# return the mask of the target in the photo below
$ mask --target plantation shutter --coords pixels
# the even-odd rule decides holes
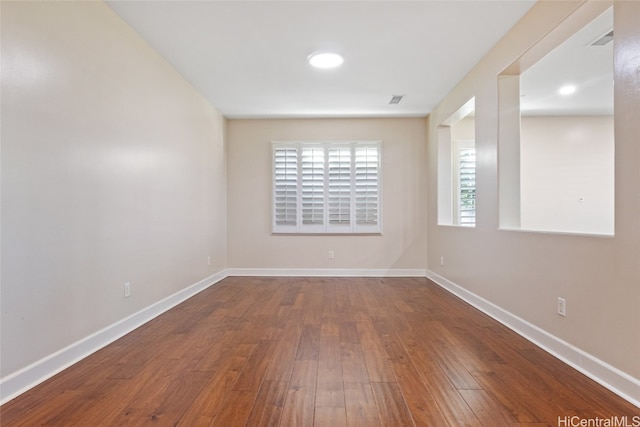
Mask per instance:
[[[380,164],[381,155],[379,142],[273,142],[273,213],[272,232],[280,233],[381,233],[381,187]]]
[[[298,162],[298,155],[296,147],[285,147],[274,147],[273,157],[274,167],[274,223],[273,227],[274,231],[295,231],[297,224]]]
[[[325,151],[323,146],[303,146],[301,155],[302,175],[301,181],[302,191],[302,224],[305,232],[321,231],[324,224],[324,198],[325,176]]]
[[[370,229],[374,230],[378,228],[379,204],[379,145],[357,145],[355,148],[355,217],[356,229],[364,232]]]
[[[329,146],[328,171],[328,226],[335,231],[340,231],[339,229],[350,231],[351,219],[351,201],[352,197],[351,192],[352,183],[351,174],[351,146]]]
[[[476,204],[476,158],[475,147],[460,147],[459,152],[459,224],[465,226],[475,226]]]

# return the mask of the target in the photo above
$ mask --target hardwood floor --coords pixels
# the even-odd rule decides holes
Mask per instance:
[[[556,426],[574,415],[576,420],[627,416],[631,424],[639,410],[424,278],[237,278],[228,278],[201,293],[0,408],[1,426],[118,426],[122,425],[235,426]]]

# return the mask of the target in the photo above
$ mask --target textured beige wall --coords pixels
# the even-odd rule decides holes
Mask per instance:
[[[102,2],[2,2],[2,169],[1,376],[10,374],[223,269],[226,265],[226,183],[224,133],[224,119],[154,51]],[[123,299],[123,283],[131,282],[131,297]]]
[[[640,379],[640,309],[640,220],[640,193],[637,189],[640,182],[640,147],[638,143],[640,102],[640,2],[615,2],[615,164],[616,168],[615,237],[602,237],[535,233],[498,229],[498,176],[497,172],[498,102],[497,75],[570,14],[581,2],[539,2],[439,105],[430,115],[429,176],[428,268],[527,321],[635,377]],[[478,220],[476,229],[440,226],[436,224],[437,126],[472,96],[476,97],[476,135],[478,186]],[[556,314],[557,297],[567,298],[567,315],[564,319]],[[445,256],[445,265],[440,267],[440,256]]]
[[[228,120],[228,251],[229,267],[238,268],[412,269],[424,269],[426,256],[425,214],[426,208],[426,121],[422,118],[400,119],[234,120]],[[271,234],[271,197],[272,187],[271,140],[382,140],[383,148],[382,168],[383,178],[383,235],[361,236],[288,236]],[[328,260],[328,251],[334,251],[336,259]]]

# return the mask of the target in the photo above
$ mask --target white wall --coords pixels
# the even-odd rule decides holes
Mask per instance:
[[[224,119],[152,49],[102,2],[2,2],[2,166],[1,377],[7,376],[226,267],[226,185]],[[131,282],[131,297],[123,299],[123,283]]]
[[[475,141],[475,119],[474,115],[469,117],[465,117],[451,126],[451,139],[454,141],[458,140],[469,141]]]
[[[426,253],[425,213],[426,207],[425,191],[426,183],[426,123],[424,118],[406,119],[228,120],[228,140],[229,268],[367,269],[424,269]],[[383,208],[383,235],[350,236],[346,235],[271,235],[272,164],[271,145],[272,140],[382,140]],[[334,251],[335,259],[328,259],[328,251]]]
[[[522,229],[603,234],[614,234],[614,124],[612,116],[524,116],[521,121],[521,225]]]
[[[614,2],[615,39],[615,237],[608,237],[550,234],[499,229],[498,124],[498,75],[578,8],[606,8],[607,2],[566,2],[539,2],[485,57],[433,111],[430,117],[429,148],[428,269],[522,320],[536,329],[567,343],[569,350],[577,349],[603,362],[599,367],[612,366],[607,372],[623,372],[617,378],[629,378],[629,395],[640,403],[640,309],[640,223],[637,216],[640,211],[640,167],[640,145],[637,140],[640,133],[640,82],[637,71],[640,66],[640,2]],[[476,97],[477,204],[477,227],[471,228],[438,226],[436,221],[437,203],[436,183],[437,171],[437,126],[472,96]],[[567,298],[567,317],[556,315],[557,297]],[[577,365],[588,361],[581,356],[576,359]],[[445,266],[440,265],[440,256],[445,256]]]

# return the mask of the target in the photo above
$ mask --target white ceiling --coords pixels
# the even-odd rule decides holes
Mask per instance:
[[[522,74],[520,82],[521,94],[521,107],[523,115],[612,115],[614,106],[613,85],[613,42],[600,46],[591,46],[592,43],[613,29],[613,10],[610,8],[572,36]],[[560,96],[557,91],[560,87],[569,84],[576,85],[577,91],[569,96]]]
[[[303,1],[112,1],[106,3],[143,37],[213,104],[227,117],[340,117],[425,116],[520,18],[534,4],[534,0],[488,1]],[[305,59],[315,50],[332,50],[344,55],[345,63],[335,70],[314,70]],[[407,95],[398,105],[388,105],[391,95]]]

